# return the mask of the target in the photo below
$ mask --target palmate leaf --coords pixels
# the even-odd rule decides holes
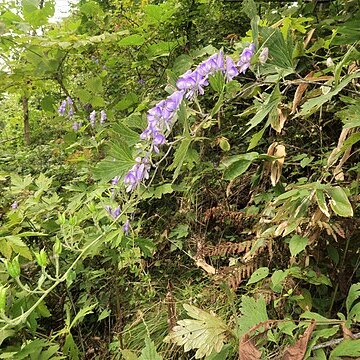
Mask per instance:
[[[238,333],[239,337],[246,333],[249,329],[258,324],[267,321],[268,317],[266,309],[266,302],[262,297],[256,300],[253,298],[244,295],[242,298],[241,308],[240,308],[242,315],[238,320]]]
[[[172,332],[169,337],[176,344],[184,347],[184,351],[186,352],[192,349],[197,349],[195,356],[196,360],[205,356],[209,356],[213,351],[220,352],[224,344],[226,334],[229,330],[224,321],[216,316],[191,305],[184,304],[184,307],[188,314],[188,315],[194,319],[187,319],[178,321],[177,326],[174,327]]]

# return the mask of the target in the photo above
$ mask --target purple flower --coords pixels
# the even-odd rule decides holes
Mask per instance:
[[[226,64],[225,73],[227,81],[231,81],[234,77],[238,75],[239,73],[234,62],[233,61],[228,55],[226,58]]]
[[[72,100],[68,95],[67,100],[67,104],[69,105],[73,105],[73,101]]]
[[[264,47],[259,56],[259,62],[262,64],[264,64],[268,58],[269,50],[267,47]]]
[[[203,95],[204,91],[203,87],[210,85],[207,80],[207,76],[202,75],[197,69],[194,71],[189,70],[180,77],[177,82],[176,85],[179,90],[186,90],[186,95],[185,95],[187,99],[191,99],[198,94]]]
[[[125,234],[127,235],[129,233],[130,229],[130,222],[128,218],[122,228]]]
[[[102,109],[100,113],[101,115],[100,124],[104,124],[104,123],[107,119],[107,115],[105,111],[103,110]]]
[[[15,210],[17,209],[19,205],[17,201],[14,201],[12,205],[11,206],[12,209]]]
[[[252,42],[248,47],[245,48],[240,56],[240,59],[237,65],[239,68],[239,72],[244,74],[246,71],[250,66],[251,59],[253,56],[255,52],[255,46]]]
[[[68,112],[68,116],[71,117],[74,115],[74,111],[72,106],[71,105]]]
[[[125,174],[124,181],[125,185],[127,185],[126,192],[130,192],[137,188],[144,179],[148,179],[149,177],[150,164],[147,158],[140,159],[139,157],[135,159],[137,163],[130,169],[126,175]]]
[[[207,78],[209,75],[213,74],[217,71],[223,71],[224,69],[224,60],[223,53],[221,50],[220,52],[213,55],[208,59],[204,61],[197,67],[196,71],[201,75]]]
[[[72,127],[75,132],[78,131],[81,126],[81,123],[79,123],[75,121],[72,125]]]
[[[67,103],[66,100],[63,100],[59,108],[58,107],[58,111],[59,115],[64,116],[66,111],[66,107]]]
[[[113,186],[116,186],[118,183],[120,179],[120,177],[119,176],[115,176],[112,180],[111,182]]]
[[[89,119],[90,117],[90,123],[92,127],[95,127],[96,117],[96,112],[94,109],[90,114]]]
[[[105,209],[113,219],[115,219],[120,215],[121,211],[121,210],[120,206],[119,206],[114,209],[111,208],[111,206],[107,205],[106,204]]]

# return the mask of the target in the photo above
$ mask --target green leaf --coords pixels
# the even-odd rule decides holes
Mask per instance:
[[[121,46],[141,46],[145,41],[144,37],[138,34],[134,34],[129,36],[128,36],[119,41],[118,45]]]
[[[80,353],[78,348],[75,342],[71,333],[68,333],[65,339],[65,342],[63,347],[63,351],[65,355],[69,355],[69,358],[72,360],[79,360],[79,357]]]
[[[111,312],[112,311],[108,309],[104,309],[98,317],[98,321],[100,321],[110,316]]]
[[[226,339],[226,335],[229,329],[224,321],[216,316],[191,305],[184,304],[184,307],[188,314],[193,319],[187,319],[178,321],[176,326],[173,328],[173,332],[169,335],[169,339],[181,346],[184,345],[184,351],[186,352],[192,349],[197,349],[195,356],[196,360],[209,355],[214,351],[218,353],[221,351]]]
[[[133,146],[134,145],[140,141],[139,133],[131,129],[127,126],[121,122],[122,123],[118,123],[112,124],[111,130],[114,134],[120,138],[124,139],[129,146]]]
[[[138,96],[134,93],[130,92],[117,103],[114,108],[116,110],[123,111],[135,105],[139,102]]]
[[[118,141],[112,143],[110,152],[108,157],[103,160],[97,164],[93,172],[95,179],[101,179],[105,181],[109,181],[116,176],[123,176],[135,163],[129,148],[125,141]]]
[[[129,350],[125,349],[120,349],[121,355],[123,356],[124,360],[138,360],[138,359],[137,355],[133,352]]]
[[[237,334],[239,337],[244,334],[252,327],[260,323],[268,320],[268,317],[266,309],[266,303],[263,297],[256,299],[243,295],[240,310],[242,314],[237,321],[238,325],[238,329]]]
[[[332,351],[330,355],[329,360],[340,360],[344,357],[360,357],[360,339],[353,340],[347,339],[345,340],[344,340]]]
[[[215,351],[213,351],[210,355],[205,358],[205,360],[227,360],[231,352],[232,346],[229,344],[227,344],[223,346],[222,350],[218,353]]]
[[[308,243],[308,238],[295,234],[290,240],[289,245],[290,252],[293,257],[300,253],[301,252],[305,249]]]
[[[189,136],[183,140],[182,141],[180,145],[176,150],[174,154],[174,158],[173,162],[168,168],[170,171],[175,169],[173,177],[173,181],[175,181],[179,175],[181,170],[181,168],[187,157],[187,156],[192,140]]]
[[[94,308],[97,304],[93,304],[93,305],[83,307],[80,310],[76,315],[72,321],[69,327],[69,330],[73,327],[78,323],[82,321],[85,316],[92,313]]]
[[[360,283],[355,283],[357,284],[352,284],[349,290],[349,292],[346,301],[346,306],[347,312],[349,315],[352,306],[357,299],[360,298]]]
[[[224,175],[224,180],[232,180],[245,173],[254,160],[258,158],[259,154],[256,152],[251,152],[249,153],[236,155],[225,159],[221,163],[221,168],[225,168]]]
[[[246,124],[251,126],[247,129],[245,133],[249,132],[249,131],[260,123],[272,110],[276,109],[281,100],[281,95],[280,90],[278,85],[277,84],[274,88],[274,89],[270,95],[269,94],[263,104],[259,105],[259,107],[254,117]]]
[[[317,97],[309,100],[302,105],[302,109],[300,113],[300,116],[310,115],[311,114],[318,110],[324,104],[332,99],[332,97],[336,95],[354,79],[360,77],[360,73],[355,73],[348,75],[331,91],[326,94]]]
[[[331,199],[330,200],[330,205],[333,211],[338,215],[344,217],[352,217],[353,215],[353,209],[351,204],[343,188],[339,187],[333,187],[326,190]]]
[[[103,92],[103,90],[102,79],[99,77],[92,77],[94,78],[89,78],[86,82],[86,86],[87,90],[88,90],[94,94],[97,94]]]
[[[282,283],[285,279],[287,277],[288,273],[289,272],[281,270],[277,270],[272,274],[271,279],[272,285],[272,289],[277,292],[281,292],[283,287],[282,284]]]
[[[143,349],[139,358],[139,360],[162,360],[162,357],[157,353],[156,348],[153,341],[148,337],[146,337],[145,340],[145,348]]]
[[[269,271],[268,267],[261,267],[255,271],[251,276],[247,283],[247,285],[249,285],[257,282],[267,277],[269,273]]]

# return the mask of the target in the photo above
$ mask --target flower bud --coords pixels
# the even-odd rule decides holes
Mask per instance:
[[[331,57],[329,57],[328,59],[327,57],[326,63],[327,67],[331,67],[334,66],[334,63]]]
[[[46,254],[44,249],[43,249],[39,252],[41,253],[35,253],[36,260],[39,266],[44,267],[46,267],[47,263],[48,263]]]
[[[7,292],[8,287],[1,286],[0,289],[0,313],[6,312],[5,311],[6,306]]]
[[[55,255],[60,255],[62,251],[62,245],[59,239],[57,238],[56,237],[55,244],[53,246],[53,251]]]

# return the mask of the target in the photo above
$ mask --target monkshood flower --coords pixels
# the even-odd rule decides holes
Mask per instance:
[[[15,210],[18,208],[19,204],[17,201],[16,201],[15,200],[11,206],[12,209]]]
[[[58,111],[59,115],[63,116],[65,115],[67,102],[66,100],[63,100],[59,108],[58,107]]]
[[[235,64],[232,59],[228,56],[227,55],[226,60],[225,74],[227,82],[228,81],[230,81],[239,74],[239,72]]]
[[[240,59],[237,65],[239,68],[239,72],[245,74],[246,70],[250,67],[251,58],[252,58],[255,52],[255,46],[252,42],[248,47],[245,48],[240,56]]]
[[[90,125],[93,127],[95,127],[96,117],[96,112],[94,109],[90,114],[89,118],[90,120]]]
[[[158,145],[162,145],[166,142],[166,138],[165,131],[170,132],[174,117],[179,107],[184,95],[184,91],[175,91],[175,92],[157,104],[153,108],[149,110],[147,115],[148,125],[145,130],[141,133],[140,138],[143,140],[148,140],[152,142],[151,146],[154,151],[158,153],[159,151]]]
[[[101,115],[100,122],[101,125],[104,124],[107,119],[107,115],[105,111],[103,110],[101,110],[100,115]]]
[[[111,206],[107,205],[106,204],[105,209],[113,219],[116,219],[120,214],[121,210],[120,206],[119,206],[114,209],[111,208]]]
[[[127,184],[126,192],[130,192],[137,188],[143,180],[149,179],[149,173],[150,167],[149,160],[146,158],[142,158],[138,157],[135,159],[136,163],[128,172],[124,178],[124,182],[126,186]]]
[[[189,70],[180,77],[176,83],[177,89],[186,91],[186,98],[190,100],[197,94],[204,95],[204,89],[202,88],[208,86],[209,84],[207,80],[207,76],[202,75],[197,69],[194,71]]]
[[[130,229],[130,222],[128,218],[122,228],[125,234],[127,235],[129,233]]]
[[[78,131],[82,124],[83,123],[79,123],[75,121],[72,125],[72,127],[75,132]]]
[[[117,185],[120,179],[120,177],[119,176],[115,176],[111,181],[112,185],[115,186]]]
[[[259,56],[259,61],[262,65],[263,64],[267,61],[269,52],[269,49],[266,47],[264,47]]]

